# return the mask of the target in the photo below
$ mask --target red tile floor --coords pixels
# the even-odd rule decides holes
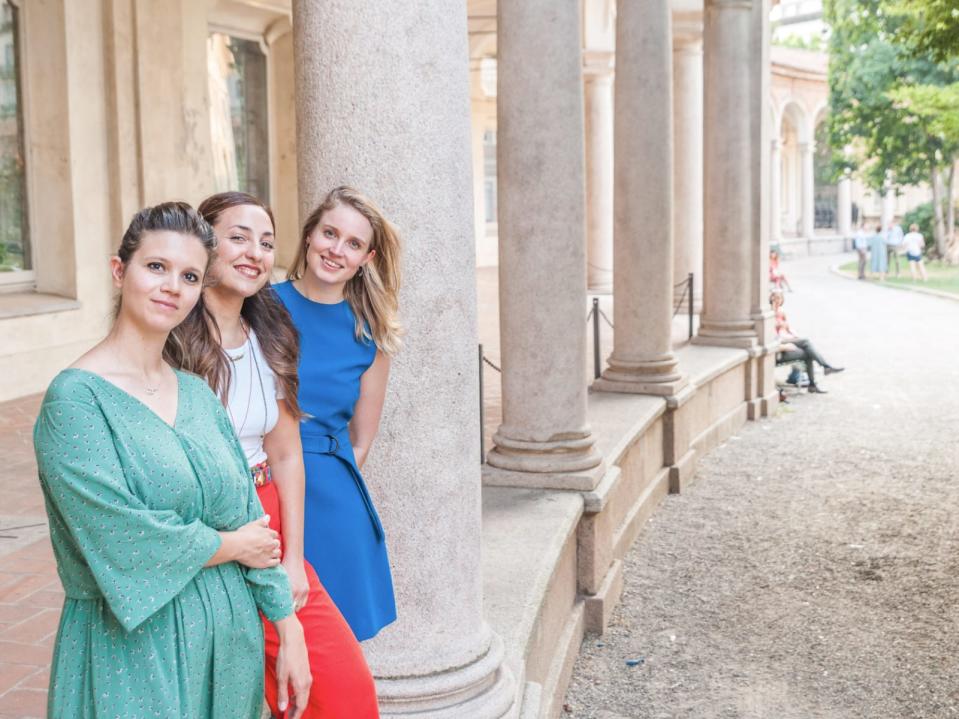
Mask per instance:
[[[31,435],[32,427],[41,397],[37,395],[0,404],[0,456],[6,457],[7,469],[0,476],[0,719],[28,719],[44,717],[51,655],[63,598],[49,541],[41,491],[37,482]]]

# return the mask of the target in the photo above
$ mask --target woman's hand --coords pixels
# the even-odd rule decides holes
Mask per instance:
[[[250,522],[231,532],[221,532],[222,542],[221,550],[227,554],[229,559],[224,561],[235,561],[247,567],[258,569],[268,568],[276,566],[280,563],[280,545],[279,536],[277,532],[269,528],[269,514]]]
[[[290,707],[290,713],[286,714],[286,719],[299,719],[307,708],[312,679],[302,626],[294,614],[275,623],[280,643],[277,658],[276,669],[278,685],[278,708],[281,713],[286,711]],[[290,704],[290,687],[293,691],[292,708]]]
[[[310,587],[304,565],[304,560],[300,557],[295,557],[285,556],[281,562],[288,576],[292,592],[295,612],[306,606],[309,596]]]

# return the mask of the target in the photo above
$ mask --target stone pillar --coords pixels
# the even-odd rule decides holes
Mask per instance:
[[[775,362],[774,349],[778,344],[773,313],[768,301],[769,250],[772,205],[771,200],[772,179],[770,146],[771,130],[769,99],[771,82],[769,0],[751,0],[751,53],[750,70],[752,85],[749,115],[751,119],[751,174],[752,200],[751,219],[752,305],[751,314],[758,346],[751,353],[747,374],[747,416],[753,420],[768,415],[771,404],[778,400],[778,392],[775,382]]]
[[[584,56],[586,181],[587,241],[587,277],[588,289],[596,291],[608,291],[612,290],[613,274],[613,57],[610,52],[586,52]]]
[[[386,530],[397,600],[398,620],[363,646],[376,679],[382,716],[497,719],[515,711],[516,682],[503,665],[503,643],[484,621],[480,552],[481,536],[481,498],[476,353],[477,333],[471,177],[466,15],[462,7],[440,0],[350,0],[348,13],[341,4],[315,0],[293,1],[299,199],[302,219],[333,186],[346,182],[364,190],[398,226],[403,239],[404,282],[400,298],[401,320],[407,330],[404,347],[393,363],[380,432],[365,471]]]
[[[673,130],[672,126],[671,27],[668,0],[640,0],[619,5],[616,21],[617,70],[614,142],[619,160],[615,165],[614,296],[614,347],[603,376],[594,383],[594,389],[671,396],[687,382],[680,373],[671,346],[673,279]]]
[[[811,141],[799,143],[801,162],[802,206],[801,227],[803,236],[808,240],[813,238],[815,233],[815,188],[814,163],[815,143]]]
[[[838,219],[837,225],[839,234],[845,239],[852,237],[852,212],[851,189],[851,180],[848,175],[844,175],[838,182],[838,199],[837,203]]]
[[[881,203],[881,223],[884,231],[888,230],[891,226],[895,213],[896,196],[894,187],[890,182],[885,185]]]
[[[771,142],[771,152],[770,171],[771,179],[770,202],[770,236],[772,244],[778,244],[782,238],[782,212],[781,208],[782,192],[782,148],[781,141],[775,137]]]
[[[704,36],[704,266],[704,299],[701,323],[695,343],[750,347],[756,342],[752,314],[752,234],[753,206],[751,113],[743,110],[751,107],[752,79],[750,68],[752,52],[750,37],[752,4],[747,0],[706,0]]]
[[[703,63],[702,24],[698,23],[691,27],[677,28],[673,41],[673,96],[674,166],[673,191],[674,265],[673,284],[681,282],[691,271],[694,275],[694,311],[700,313],[702,308],[703,261]],[[683,288],[674,288],[674,301],[679,302]]]
[[[580,51],[580,13],[578,0],[500,0],[498,7],[498,147],[499,280],[503,421],[494,436],[484,480],[488,483],[572,489],[593,489],[602,475],[602,462],[586,419],[587,394],[586,375],[586,283],[583,84]]]

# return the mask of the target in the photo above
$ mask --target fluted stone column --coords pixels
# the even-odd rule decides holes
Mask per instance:
[[[515,681],[503,665],[503,643],[484,621],[480,555],[481,521],[476,343],[477,334],[470,147],[466,14],[461,6],[438,0],[351,0],[348,6],[319,0],[293,0],[299,198],[301,218],[336,184],[351,183],[370,195],[398,227],[403,238],[404,283],[400,299],[401,319],[407,331],[403,349],[393,362],[381,428],[365,472],[387,533],[399,618],[364,646],[377,683],[382,715],[444,719],[491,719],[515,715]]]
[[[615,166],[614,287],[614,347],[602,376],[593,386],[599,390],[665,395],[673,395],[687,382],[680,373],[671,346],[673,279],[673,132],[672,123],[671,30],[668,0],[638,0],[618,6],[616,22],[617,68],[615,82],[616,97],[614,139],[618,161]]]
[[[839,233],[844,239],[852,237],[852,212],[851,189],[851,179],[847,174],[838,180],[838,199],[837,204],[838,220],[837,224]]]
[[[587,277],[588,289],[596,291],[608,291],[612,289],[613,275],[613,82],[612,52],[588,52],[584,54],[586,190],[587,232]]]
[[[752,48],[750,37],[752,3],[747,0],[706,0],[704,36],[704,224],[704,300],[702,317],[696,343],[751,347],[755,342],[754,323],[751,313],[753,259],[752,254],[753,187],[752,180],[752,136],[751,113],[743,110],[751,107],[752,78],[750,71]]]
[[[694,275],[694,289],[693,308],[698,314],[702,308],[703,261],[703,64],[702,23],[676,28],[673,40],[673,93],[674,165],[673,195],[674,261],[673,283],[678,283],[685,279],[691,271]],[[678,302],[685,291],[681,288],[674,288],[674,299]]]
[[[770,224],[771,242],[776,245],[782,240],[782,212],[781,208],[782,192],[782,148],[781,141],[774,137],[771,141],[771,163]]]
[[[803,237],[813,239],[815,232],[815,187],[814,164],[815,143],[811,141],[799,143],[799,148],[801,160],[802,206],[801,226]]]
[[[500,0],[498,7],[498,147],[499,279],[503,422],[494,435],[484,479],[487,483],[591,490],[601,478],[603,466],[586,419],[586,283],[583,86],[580,47],[580,13],[578,0]]]

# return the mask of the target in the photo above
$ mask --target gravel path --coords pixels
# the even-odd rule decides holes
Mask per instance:
[[[829,395],[798,395],[767,421],[751,423],[700,463],[697,481],[684,495],[668,497],[626,557],[624,595],[605,636],[585,639],[567,696],[566,716],[602,719],[678,717],[752,719],[959,717],[959,431],[959,302],[842,279],[827,272],[840,258],[813,258],[784,264],[796,293],[787,294],[786,310],[795,330],[812,338],[829,361],[849,368],[820,382]]]

